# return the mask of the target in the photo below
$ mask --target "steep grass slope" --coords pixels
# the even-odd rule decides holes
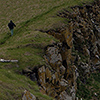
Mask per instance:
[[[44,64],[45,64],[44,57],[43,59],[44,52],[44,48],[48,45],[58,41],[51,36],[50,36],[45,33],[40,32],[37,30],[47,30],[53,28],[61,27],[64,25],[66,25],[65,20],[56,16],[57,12],[64,8],[71,10],[68,7],[76,5],[82,5],[82,3],[88,1],[86,2],[94,1],[92,0],[26,0],[20,1],[22,0],[16,0],[18,1],[13,0],[7,1],[9,0],[3,0],[5,1],[0,0],[0,20],[1,18],[0,25],[0,60],[1,58],[6,59],[16,59],[20,61],[17,63],[0,63],[0,84],[1,82],[0,86],[3,87],[0,89],[1,95],[0,93],[0,98],[4,99],[4,100],[8,99],[9,100],[17,99],[21,98],[23,91],[26,89],[30,91],[34,94],[40,99],[47,98],[47,99],[49,98],[45,96],[41,97],[41,93],[39,93],[39,90],[35,83],[23,76],[19,75],[17,75],[19,73],[24,69],[26,68],[33,69],[35,65],[36,66],[40,66]],[[14,31],[14,34],[11,38],[9,30],[7,26],[9,20],[13,20],[17,27],[16,27]],[[37,88],[36,90],[34,87],[35,85]],[[16,71],[18,73],[16,74],[15,73]],[[12,84],[15,83],[17,84]],[[16,91],[14,90],[17,89]]]
[[[0,19],[1,19],[0,24],[1,29],[0,34],[0,54],[0,58],[13,59],[17,59],[21,62],[19,62],[20,68],[22,67],[29,66],[33,65],[32,66],[44,64],[43,59],[43,48],[47,45],[51,43],[55,40],[54,38],[38,31],[36,30],[40,30],[42,29],[46,30],[52,28],[60,27],[63,25],[64,19],[54,16],[58,13],[56,12],[60,10],[63,8],[75,5],[77,4],[78,5],[82,4],[83,1],[81,0],[75,0],[77,1],[71,0],[69,1],[63,0],[64,1],[60,0],[61,1],[55,0],[56,1],[50,0],[51,1],[43,0],[39,1],[33,0],[24,0],[23,2],[19,0],[15,2],[14,0],[9,1],[5,0],[6,1],[0,1],[1,12]],[[8,29],[7,25],[9,21],[9,20],[13,20],[15,23],[17,27],[15,28],[14,35],[13,37],[10,37],[9,29]],[[87,1],[89,0],[86,0],[83,2]]]

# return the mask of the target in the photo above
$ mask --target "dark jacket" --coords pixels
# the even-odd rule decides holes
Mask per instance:
[[[9,24],[8,22],[8,26],[10,30],[14,28],[15,27],[17,26],[15,25],[11,20]]]

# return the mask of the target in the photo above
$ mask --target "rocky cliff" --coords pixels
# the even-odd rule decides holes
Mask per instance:
[[[67,27],[59,28],[55,30],[51,29],[45,32],[48,34],[53,36],[60,41],[57,43],[50,45],[46,47],[45,52],[46,52],[44,57],[47,63],[47,65],[43,66],[38,69],[38,80],[40,87],[41,92],[48,95],[53,97],[58,100],[75,100],[76,96],[77,88],[77,80],[79,80],[82,82],[81,83],[85,84],[85,81],[88,79],[92,72],[97,71],[97,70],[100,71],[100,25],[100,0],[98,0],[93,3],[89,5],[84,4],[83,6],[77,6],[71,7],[72,11],[72,12],[67,11],[66,9],[59,13],[58,16],[69,20]]]

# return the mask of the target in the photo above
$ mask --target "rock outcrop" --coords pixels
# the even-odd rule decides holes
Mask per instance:
[[[29,91],[26,90],[25,89],[24,94],[22,98],[22,100],[37,100],[35,96],[31,93]]]
[[[45,53],[46,51],[45,57],[44,57],[48,65],[40,67],[38,70],[38,81],[40,85],[41,92],[48,95],[53,97],[57,99],[58,100],[75,100],[76,97],[77,83],[76,81],[78,77],[82,83],[85,83],[86,80],[89,76],[94,70],[99,70],[100,72],[100,0],[98,0],[93,3],[94,4],[89,5],[77,6],[70,8],[74,11],[70,12],[65,10],[62,12],[58,14],[58,16],[66,18],[70,20],[68,23],[67,27],[57,29],[56,31],[54,30],[50,30],[46,33],[53,36],[61,42],[47,46]]]
[[[76,75],[75,71],[78,69],[76,69],[77,67],[72,63],[74,62],[74,58],[73,58],[71,53],[72,53],[73,42],[72,39],[72,35],[71,31],[68,30],[70,29],[65,29],[63,30],[57,30],[56,32],[54,31],[49,31],[48,34],[55,36],[55,38],[59,39],[60,41],[61,42],[50,46],[47,46],[46,50],[45,59],[49,65],[50,67],[43,66],[40,68],[39,68],[38,72],[39,78],[39,82],[41,85],[41,91],[43,91],[43,93],[47,94],[53,97],[58,99],[56,100],[72,100],[73,97],[73,100],[75,99],[76,89],[77,89],[76,82]]]

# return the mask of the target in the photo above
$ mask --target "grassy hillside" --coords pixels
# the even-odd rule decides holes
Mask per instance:
[[[41,1],[33,0],[24,0],[23,2],[19,0],[15,2],[14,0],[9,0],[11,1],[4,0],[6,1],[0,1],[1,12],[0,17],[1,21],[0,22],[1,31],[0,32],[0,54],[0,58],[13,59],[17,59],[20,61],[19,64],[20,68],[22,67],[39,65],[44,64],[43,59],[43,48],[54,41],[56,41],[52,36],[48,36],[47,34],[39,32],[38,30],[42,29],[45,30],[52,28],[60,27],[63,25],[64,19],[60,18],[56,16],[57,12],[64,8],[75,5],[80,5],[84,2],[89,0],[62,0],[54,0],[39,0]],[[9,21],[9,20],[13,20],[17,27],[15,28],[14,35],[13,37],[10,37],[10,33],[8,28],[7,25]]]
[[[43,97],[41,97],[41,93],[39,93],[39,90],[36,84],[24,76],[18,75],[14,72],[21,72],[22,70],[23,69],[28,68],[32,69],[35,66],[39,66],[45,64],[44,57],[43,59],[44,51],[44,47],[48,45],[58,41],[51,36],[50,36],[45,33],[40,32],[37,30],[47,30],[53,28],[62,27],[60,26],[65,25],[65,20],[62,18],[57,17],[56,14],[64,8],[69,9],[70,11],[70,6],[78,5],[82,5],[83,1],[84,3],[89,2],[87,3],[94,1],[92,0],[22,0],[24,1],[19,0],[15,1],[16,0],[0,0],[0,48],[0,60],[1,58],[6,59],[16,59],[20,61],[17,63],[0,63],[0,88],[1,86],[0,93],[0,98],[4,99],[5,100],[13,100],[21,98],[23,91],[26,89],[30,91],[41,99],[44,100],[43,98],[47,98],[48,100],[48,97],[43,95]],[[16,27],[14,31],[14,34],[11,38],[10,33],[10,32],[7,26],[7,25],[10,20],[14,20],[13,21],[16,25]],[[16,92],[15,90],[16,88]]]

